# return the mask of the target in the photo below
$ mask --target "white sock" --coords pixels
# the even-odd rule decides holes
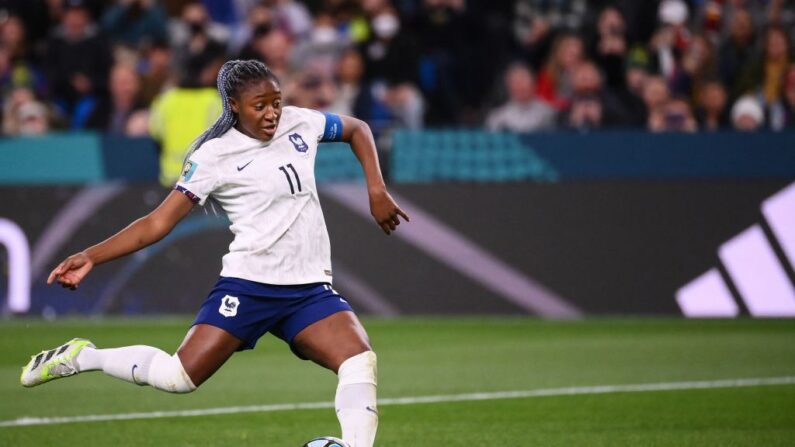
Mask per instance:
[[[352,447],[372,447],[374,442],[378,423],[378,417],[376,395],[377,379],[377,359],[375,353],[368,351],[347,359],[340,367],[338,372],[339,382],[336,393],[335,402],[335,407],[342,431],[342,438]]]
[[[97,349],[85,347],[76,358],[77,367],[79,372],[100,370],[109,375],[139,385],[149,385],[160,390],[176,393],[184,393],[194,391],[196,387],[185,371],[177,355],[171,356],[157,348],[141,345],[109,349]]]

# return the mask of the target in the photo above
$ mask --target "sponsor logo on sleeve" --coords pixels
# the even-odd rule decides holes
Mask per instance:
[[[196,162],[189,160],[185,164],[181,176],[183,182],[188,182],[196,170],[198,165]]]

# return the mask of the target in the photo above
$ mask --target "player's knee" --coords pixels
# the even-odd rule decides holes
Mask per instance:
[[[176,354],[172,356],[163,353],[157,355],[150,365],[149,372],[148,383],[155,388],[172,393],[188,393],[194,391],[197,387],[186,372],[179,358]]]
[[[371,350],[367,350],[358,354],[352,356],[342,362],[338,369],[339,386],[361,383],[367,383],[377,385],[377,355]]]

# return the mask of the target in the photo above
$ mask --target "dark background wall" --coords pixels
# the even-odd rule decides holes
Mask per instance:
[[[392,189],[399,201],[431,215],[443,231],[455,234],[543,286],[586,314],[681,314],[673,296],[678,288],[719,263],[716,251],[721,244],[762,219],[760,203],[790,183],[783,180],[690,180],[682,181],[609,181],[556,183],[454,184],[395,185]],[[43,285],[47,273],[64,257],[110,235],[154,207],[168,191],[156,185],[120,185],[72,231],[61,235],[63,242],[45,263],[46,269],[33,279],[33,312],[125,313],[194,312],[217,278],[221,259],[231,238],[224,218],[198,209],[166,239],[142,253],[98,267],[76,293]],[[531,313],[454,266],[429,254],[427,248],[400,237],[389,237],[335,194],[321,194],[331,236],[336,287],[364,313],[383,313],[385,307],[397,314]],[[76,207],[94,187],[38,187],[0,187],[1,216],[22,226],[35,253],[45,231],[61,231],[51,223],[67,206]],[[6,275],[0,275],[1,296],[5,295]],[[386,307],[374,305],[371,298],[386,301]],[[321,190],[332,191],[336,185],[321,185]]]

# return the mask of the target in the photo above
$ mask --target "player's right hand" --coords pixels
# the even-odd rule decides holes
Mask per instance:
[[[47,280],[47,284],[52,284],[55,280],[65,288],[76,289],[81,281],[87,274],[93,268],[94,264],[86,253],[80,252],[69,257],[57,266],[50,274]]]

